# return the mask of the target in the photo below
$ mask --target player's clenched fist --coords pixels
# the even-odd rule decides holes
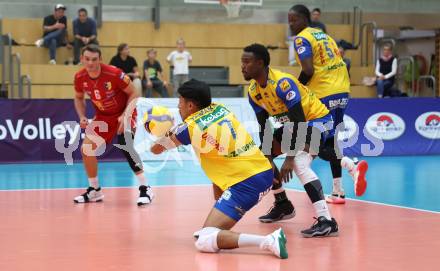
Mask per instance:
[[[88,119],[85,117],[81,117],[80,120],[80,126],[83,130],[84,129],[87,127],[88,123]]]

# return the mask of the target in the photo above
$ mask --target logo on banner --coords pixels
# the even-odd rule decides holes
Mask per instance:
[[[344,129],[339,132],[338,135],[338,140],[341,141],[346,141],[352,138],[357,132],[359,128],[357,124],[354,119],[347,115],[344,115],[343,121]]]
[[[373,136],[380,139],[385,140],[393,140],[399,137],[404,133],[405,129],[405,123],[402,118],[395,114],[388,112],[381,112],[373,115],[367,120],[366,127],[367,131]]]
[[[440,112],[427,112],[422,114],[416,119],[415,124],[415,128],[419,134],[426,138],[431,139],[440,139]]]

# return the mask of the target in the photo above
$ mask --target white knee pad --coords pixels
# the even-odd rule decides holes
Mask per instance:
[[[310,166],[313,159],[313,157],[308,153],[303,151],[299,151],[301,152],[298,152],[294,159],[295,164],[294,167],[294,171],[303,185],[318,179],[317,175],[315,173],[311,168]]]
[[[221,230],[217,228],[213,227],[206,227],[194,233],[194,237],[198,239],[195,242],[196,249],[202,252],[207,252],[214,253],[219,251],[219,249],[217,245],[217,236],[218,234]]]

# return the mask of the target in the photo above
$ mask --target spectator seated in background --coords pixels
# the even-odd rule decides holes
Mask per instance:
[[[142,92],[142,84],[140,78],[140,76],[136,59],[130,56],[129,46],[125,43],[123,43],[118,46],[117,50],[117,54],[111,59],[110,64],[120,69],[129,76],[133,83],[140,96]]]
[[[142,83],[143,87],[146,91],[146,97],[152,97],[152,89],[159,93],[163,97],[169,97],[168,93],[167,88],[168,83],[163,79],[162,68],[160,64],[156,59],[157,53],[155,49],[151,49],[147,51],[147,60],[144,61],[143,66],[143,78]]]
[[[82,8],[78,10],[78,18],[75,19],[72,24],[73,25],[74,43],[74,58],[73,62],[76,66],[80,61],[80,54],[81,48],[88,44],[98,44],[97,38],[97,28],[95,20],[89,17],[86,9]]]
[[[57,4],[54,9],[54,13],[45,17],[43,23],[43,38],[36,41],[35,44],[38,47],[44,46],[49,48],[50,64],[56,64],[56,49],[61,46],[66,45],[71,48],[67,41],[67,20],[64,14],[66,9],[66,7],[62,4]]]
[[[318,28],[322,30],[325,34],[326,32],[326,28],[325,24],[320,21],[321,14],[321,10],[318,8],[316,8],[312,10],[311,16],[311,20],[310,27],[314,28]]]
[[[168,55],[167,60],[170,64],[174,66],[173,75],[173,87],[174,89],[173,96],[177,98],[177,91],[180,86],[184,83],[189,80],[189,65],[192,61],[192,57],[190,53],[185,50],[185,41],[181,38],[176,41],[177,49],[173,51]]]
[[[345,57],[345,50],[342,46],[338,44],[338,49],[341,56],[343,60],[346,65],[349,75],[350,75],[351,61],[350,59]]]
[[[376,72],[376,79],[377,97],[381,98],[385,96],[390,96],[390,92],[394,84],[395,78],[397,71],[397,58],[393,55],[392,48],[391,44],[384,44],[382,51],[382,56],[377,60],[375,74]]]

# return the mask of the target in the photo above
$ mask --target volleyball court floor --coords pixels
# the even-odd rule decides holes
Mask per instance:
[[[198,166],[191,161],[181,163],[169,162],[159,171],[148,175],[149,183],[153,186],[156,197],[152,204],[146,207],[139,207],[135,204],[138,194],[136,181],[125,162],[99,163],[99,177],[105,196],[104,202],[82,205],[73,203],[72,198],[82,193],[87,185],[86,176],[80,163],[69,166],[62,164],[36,164],[0,165],[0,270],[190,270],[216,271],[225,270],[265,270],[269,271],[288,270],[439,270],[440,260],[440,156],[413,157],[386,157],[366,158],[370,166],[367,191],[362,198],[354,198],[353,185],[348,175],[344,173],[344,185],[348,199],[345,205],[332,205],[330,210],[340,225],[340,237],[304,239],[299,232],[313,223],[314,211],[297,178],[287,185],[288,195],[295,205],[297,214],[295,218],[280,223],[264,224],[258,222],[258,216],[265,213],[272,203],[273,197],[269,194],[237,224],[233,230],[266,235],[281,226],[287,234],[289,256],[288,260],[281,260],[258,249],[240,249],[213,254],[199,253],[194,247],[192,234],[201,227],[214,202],[210,182]],[[325,193],[331,193],[331,174],[328,164],[319,159],[312,164],[323,184]],[[161,162],[146,162],[149,167],[160,168]]]

